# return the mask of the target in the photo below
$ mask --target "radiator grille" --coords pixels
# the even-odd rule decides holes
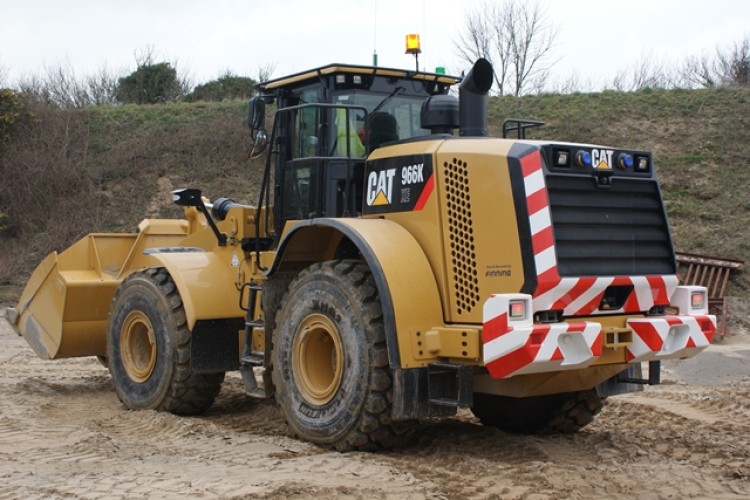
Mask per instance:
[[[476,307],[480,300],[473,224],[472,223],[471,200],[469,189],[469,180],[467,163],[459,159],[454,159],[444,163],[444,172],[446,200],[446,208],[450,240],[450,254],[454,289],[458,314],[469,313]]]
[[[597,188],[594,178],[587,176],[567,176],[550,174],[546,179],[549,194],[550,210],[555,239],[559,272],[561,276],[644,275],[653,274],[675,274],[674,257],[666,219],[656,181],[613,177],[610,189]]]

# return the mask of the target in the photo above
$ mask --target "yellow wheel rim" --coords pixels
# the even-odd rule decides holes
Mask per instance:
[[[152,374],[156,363],[157,351],[154,329],[148,317],[140,311],[132,311],[126,317],[121,330],[119,345],[124,368],[128,376],[137,383],[142,383],[148,380]]]
[[[303,398],[310,404],[321,406],[331,401],[341,384],[343,372],[343,352],[340,334],[337,328],[329,318],[320,314],[313,314],[306,317],[299,327],[294,338],[292,364],[295,381]]]

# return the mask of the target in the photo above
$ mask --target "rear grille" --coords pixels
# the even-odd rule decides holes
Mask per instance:
[[[469,190],[469,169],[467,163],[459,159],[454,159],[450,162],[444,162],[444,176],[446,199],[445,205],[449,230],[451,254],[451,264],[457,314],[470,313],[480,301],[477,266],[475,250],[474,231],[471,210],[471,198]]]
[[[610,189],[597,188],[594,177],[548,174],[546,180],[549,194],[550,210],[556,245],[558,270],[561,276],[600,276],[625,275],[674,274],[675,268],[673,252],[666,219],[656,181],[614,177]]]

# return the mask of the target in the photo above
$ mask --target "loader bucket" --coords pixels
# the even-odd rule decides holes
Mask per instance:
[[[117,286],[131,271],[149,266],[150,258],[142,253],[146,248],[176,246],[188,234],[188,221],[151,219],[141,222],[138,234],[89,234],[61,253],[53,252],[40,263],[31,276],[16,308],[7,310],[8,318],[18,333],[24,337],[39,357],[47,359],[87,356],[106,356],[106,326],[110,305]]]

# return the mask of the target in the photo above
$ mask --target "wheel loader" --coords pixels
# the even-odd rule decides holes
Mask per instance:
[[[679,285],[672,242],[651,152],[624,148],[526,139],[526,130],[542,123],[514,118],[502,123],[502,137],[488,137],[487,102],[493,67],[481,58],[463,78],[428,72],[334,64],[261,83],[247,110],[254,156],[265,156],[265,169],[256,207],[221,198],[209,202],[197,188],[174,191],[174,202],[184,208],[184,220],[145,219],[134,234],[90,234],[61,253],[52,253],[38,265],[9,320],[40,357],[50,359],[94,355],[107,365],[120,400],[129,409],[152,409],[196,415],[210,408],[228,371],[240,371],[248,395],[276,399],[292,433],[302,439],[339,450],[386,448],[402,441],[424,418],[454,416],[459,408],[469,408],[481,423],[514,433],[575,432],[593,420],[606,398],[659,382],[660,360],[692,357],[710,345],[717,319],[708,313],[705,288]],[[275,105],[271,127],[266,126],[266,105]]]

